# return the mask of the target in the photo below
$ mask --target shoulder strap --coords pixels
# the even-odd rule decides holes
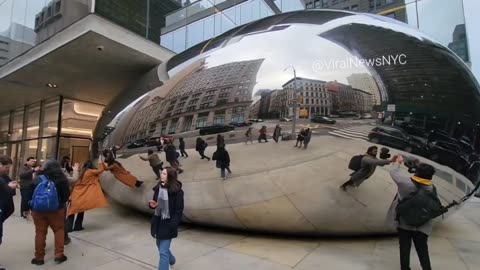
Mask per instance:
[[[39,177],[42,181],[43,182],[47,182],[50,180],[44,175],[40,175]]]

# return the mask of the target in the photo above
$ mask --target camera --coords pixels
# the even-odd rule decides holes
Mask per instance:
[[[385,160],[390,158],[392,156],[389,153],[390,150],[388,148],[382,147],[380,150],[380,159],[381,159]]]

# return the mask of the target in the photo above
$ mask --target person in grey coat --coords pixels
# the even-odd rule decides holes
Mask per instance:
[[[389,164],[395,161],[396,156],[389,160],[377,159],[378,148],[376,146],[372,146],[368,148],[367,152],[364,156],[361,161],[361,168],[357,171],[353,172],[350,176],[350,180],[341,185],[340,187],[344,192],[348,186],[354,186],[358,187],[361,183],[371,177],[375,171],[377,166],[384,166]]]
[[[431,180],[436,170],[430,165],[422,163],[418,165],[414,176],[405,175],[401,170],[401,165],[404,161],[402,156],[399,156],[396,160],[392,170],[390,172],[390,176],[397,186],[398,190],[397,195],[394,199],[387,214],[387,223],[397,229],[398,233],[400,253],[400,262],[402,270],[410,270],[410,254],[412,242],[413,241],[421,265],[423,270],[431,270],[431,266],[428,249],[428,237],[432,231],[432,219],[420,227],[414,227],[407,225],[400,217],[397,221],[396,209],[398,202],[413,192],[417,191],[417,184],[431,191],[434,189]]]

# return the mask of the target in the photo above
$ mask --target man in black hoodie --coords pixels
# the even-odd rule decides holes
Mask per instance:
[[[8,175],[9,169],[12,164],[12,160],[8,156],[4,155],[0,155],[0,245],[2,244],[3,234],[3,224],[14,211],[14,206],[13,197],[15,194],[15,190],[18,186],[17,182],[10,179]],[[1,265],[0,270],[4,269]]]
[[[20,168],[19,176],[20,180],[21,206],[21,217],[26,218],[23,213],[29,209],[27,198],[32,197],[34,191],[33,176],[34,172],[38,172],[39,168],[40,167],[36,167],[36,161],[34,157],[28,157],[25,164]]]

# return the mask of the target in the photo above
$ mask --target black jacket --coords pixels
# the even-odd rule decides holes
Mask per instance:
[[[165,153],[166,159],[168,162],[172,162],[176,160],[177,160],[177,156],[176,149],[174,145],[168,145],[166,149],[165,148]]]
[[[206,149],[207,145],[207,143],[203,140],[199,140],[198,142],[197,140],[196,147],[196,151],[204,151]]]
[[[52,180],[54,183],[57,190],[58,197],[59,201],[59,209],[63,209],[66,208],[66,204],[68,201],[70,196],[70,192],[69,183],[66,177],[62,174],[64,176],[58,179],[53,179],[47,176],[47,179]],[[36,177],[33,181],[35,188],[41,181],[40,177]],[[33,196],[33,192],[31,197],[27,198],[27,201],[31,201]]]
[[[12,190],[8,185],[8,183],[12,181],[11,180],[9,176],[5,175],[6,176],[0,176],[0,243],[3,235],[3,224],[6,219],[14,212],[14,204],[13,197],[15,194],[15,190]]]
[[[24,164],[20,169],[19,175],[20,181],[20,185],[21,189],[33,189],[33,176],[34,170],[30,167],[28,165]]]
[[[174,193],[168,193],[169,201],[169,207],[170,219],[163,220],[158,216],[153,216],[151,220],[151,236],[157,239],[165,240],[175,238],[178,236],[178,227],[181,221],[183,215],[184,203],[184,193],[181,188],[178,192]],[[153,201],[157,201],[159,192],[159,187],[158,184],[154,189]]]
[[[181,150],[185,150],[185,141],[180,141],[179,145],[179,149]]]
[[[224,150],[222,151],[217,150],[213,155],[212,159],[215,160],[216,160],[216,164],[217,168],[226,168],[230,166],[230,159],[228,151]]]

